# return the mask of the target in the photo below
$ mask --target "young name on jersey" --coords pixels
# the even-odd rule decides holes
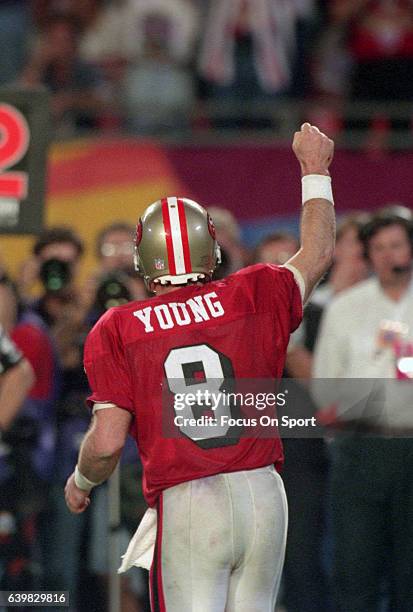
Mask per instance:
[[[154,307],[150,306],[134,311],[133,314],[144,326],[146,333],[154,332],[156,323],[160,329],[165,330],[170,329],[176,326],[184,326],[193,323],[199,323],[223,316],[225,312],[223,307],[217,296],[216,292],[210,292],[205,294],[195,296],[183,302],[171,302],[160,304]]]

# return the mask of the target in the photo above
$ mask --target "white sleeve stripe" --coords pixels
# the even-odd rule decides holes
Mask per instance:
[[[95,402],[92,410],[92,414],[94,414],[96,411],[108,408],[117,407],[115,404],[108,402],[97,402],[96,404]]]
[[[293,266],[289,264],[284,264],[282,267],[286,268],[291,271],[294,276],[294,278],[299,288],[302,300],[304,303],[305,291],[305,282],[303,277],[301,273],[298,269]]]

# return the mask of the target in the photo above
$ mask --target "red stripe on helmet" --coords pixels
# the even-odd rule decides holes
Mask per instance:
[[[162,201],[162,212],[166,243],[167,250],[168,262],[169,271],[171,275],[176,275],[176,270],[175,259],[172,240],[171,227],[170,218],[169,213],[168,202],[165,197]]]
[[[141,217],[138,221],[136,229],[135,247],[136,246],[137,248],[140,244],[142,239],[143,228],[142,227],[142,222]]]
[[[179,199],[177,200],[178,206],[178,210],[180,225],[183,249],[185,269],[186,273],[192,272],[192,267],[190,251],[188,234],[186,217],[185,212],[183,200]]]

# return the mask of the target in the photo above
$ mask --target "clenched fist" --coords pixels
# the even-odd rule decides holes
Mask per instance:
[[[316,128],[308,123],[304,123],[301,127],[301,130],[295,133],[292,147],[301,167],[302,176],[309,174],[320,174],[329,175],[329,167],[334,155],[334,142]]]
[[[90,491],[85,491],[77,487],[75,482],[74,473],[68,478],[65,488],[65,496],[66,504],[68,508],[72,513],[77,514],[82,513],[89,506],[90,502],[90,496],[89,498]]]

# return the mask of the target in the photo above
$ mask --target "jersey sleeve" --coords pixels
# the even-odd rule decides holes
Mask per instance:
[[[239,271],[237,275],[242,276],[248,287],[253,290],[255,300],[263,308],[270,309],[277,321],[280,327],[288,334],[292,333],[298,327],[302,320],[303,314],[303,307],[301,291],[293,272],[288,268],[271,264],[257,264]]]
[[[97,323],[87,337],[84,353],[84,366],[92,393],[86,400],[90,407],[95,403],[112,403],[134,414],[134,407],[129,368],[126,360],[123,343],[114,319],[113,313],[109,310]]]
[[[274,308],[280,313],[280,317],[284,319],[288,324],[290,333],[294,332],[301,323],[303,316],[303,304],[301,290],[293,271],[286,267],[267,264],[267,273],[271,280],[271,293],[274,303]]]

